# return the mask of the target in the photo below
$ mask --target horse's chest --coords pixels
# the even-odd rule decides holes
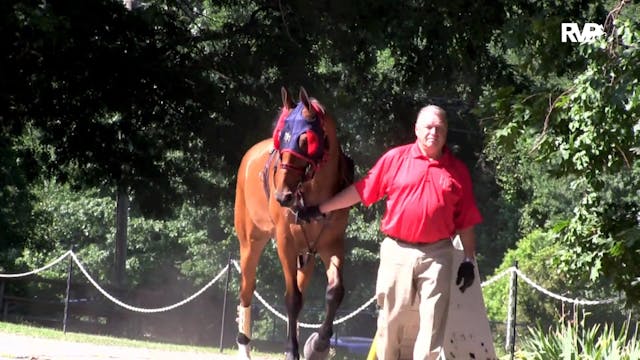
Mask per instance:
[[[325,232],[325,227],[315,223],[301,225],[295,224],[289,224],[287,234],[285,234],[284,239],[278,239],[278,244],[282,243],[289,248],[296,251],[298,254],[315,253],[320,242]]]

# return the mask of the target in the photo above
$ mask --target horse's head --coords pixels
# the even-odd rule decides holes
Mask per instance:
[[[296,205],[299,197],[297,193],[302,183],[307,180],[313,178],[316,169],[325,155],[326,140],[323,126],[324,116],[324,110],[314,101],[308,95],[304,88],[300,89],[298,105],[294,104],[288,91],[283,86],[282,92],[283,109],[274,133],[274,147],[279,153],[279,166],[275,175],[275,198],[283,207],[292,207]]]

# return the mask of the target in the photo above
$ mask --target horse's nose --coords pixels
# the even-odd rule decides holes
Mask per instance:
[[[276,199],[280,204],[280,205],[284,207],[288,207],[292,205],[293,199],[293,194],[290,192],[277,192],[275,195]]]

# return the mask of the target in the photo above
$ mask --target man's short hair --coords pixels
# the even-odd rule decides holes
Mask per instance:
[[[446,122],[448,122],[447,117],[446,111],[442,108],[436,105],[430,104],[432,105],[423,106],[425,107],[421,108],[418,114],[418,118],[424,114],[422,113],[427,113],[427,112],[435,114],[445,121]]]

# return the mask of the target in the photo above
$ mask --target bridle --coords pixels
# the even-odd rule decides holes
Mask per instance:
[[[301,114],[303,105],[301,101],[296,108],[283,113],[274,132],[274,151],[279,152],[273,168],[273,187],[276,188],[275,180],[278,169],[288,172],[299,174],[299,180],[292,191],[293,199],[293,206],[287,208],[294,216],[299,225],[297,211],[305,206],[304,201],[303,184],[313,179],[318,168],[327,160],[329,145],[324,127],[325,123],[324,110],[312,102],[310,103],[317,119],[309,121]],[[308,251],[298,256],[298,267],[304,266],[310,256],[316,254],[315,246],[328,223],[324,223],[320,231],[314,239],[310,239],[304,226],[301,227]],[[305,161],[304,165],[299,165],[283,161],[283,156],[285,152],[297,158]],[[302,149],[298,139],[306,133],[306,149]]]
[[[282,154],[283,153],[279,152],[279,163],[278,167],[286,171],[291,171],[300,174],[300,184],[310,180],[315,176],[316,169],[318,168],[319,164],[305,159],[305,165],[301,166],[298,166],[290,163],[286,163],[282,161]]]
[[[301,174],[300,179],[295,186],[295,190],[293,193],[295,200],[295,207],[299,208],[304,206],[303,187],[304,183],[314,178],[316,168],[319,165],[308,162],[303,166],[298,166],[288,163],[282,162],[282,156],[280,152],[276,150],[279,156],[277,158],[275,166],[273,166],[272,186],[275,190],[276,186],[275,181],[278,168],[282,169],[282,170],[295,172]]]

